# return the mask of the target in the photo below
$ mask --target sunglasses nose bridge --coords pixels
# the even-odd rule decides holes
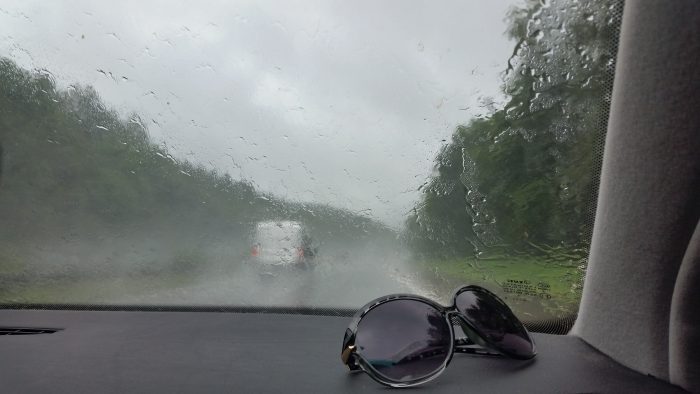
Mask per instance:
[[[456,320],[460,314],[459,311],[453,307],[451,308],[447,308],[445,311],[445,315],[447,320],[451,322],[454,322],[455,318]]]
[[[445,312],[446,317],[451,324],[455,325],[464,324],[467,319],[466,318],[455,306],[446,309]]]
[[[453,332],[455,336],[459,336],[457,329],[458,328],[463,330],[463,326],[465,325],[465,321],[463,316],[456,308],[451,310],[446,310],[445,314],[446,318],[449,323],[453,328]]]

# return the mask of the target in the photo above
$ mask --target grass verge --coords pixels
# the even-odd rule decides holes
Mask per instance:
[[[573,262],[565,263],[540,259],[536,257],[518,257],[511,258],[483,259],[426,260],[419,263],[420,268],[436,285],[449,291],[463,284],[477,284],[489,289],[504,299],[519,317],[529,320],[545,320],[570,316],[578,311],[585,267],[583,262]]]

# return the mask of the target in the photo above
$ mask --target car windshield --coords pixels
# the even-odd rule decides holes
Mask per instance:
[[[420,294],[446,303],[459,284],[479,284],[499,294],[524,321],[568,318],[577,312],[587,261],[614,69],[621,2],[609,0],[522,0],[426,2],[374,1],[93,2],[20,0],[0,3],[0,304],[8,306],[92,305],[257,306],[320,308],[356,308],[375,297],[395,292]]]

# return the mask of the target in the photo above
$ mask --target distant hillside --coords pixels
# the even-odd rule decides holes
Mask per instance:
[[[359,239],[380,234],[391,237],[393,233],[377,221],[326,205],[291,202],[261,193],[245,180],[233,180],[228,174],[215,172],[172,157],[166,149],[153,144],[137,113],[123,118],[105,104],[91,86],[74,86],[61,91],[50,78],[40,72],[23,70],[11,60],[0,58],[0,145],[2,152],[0,187],[0,242],[7,242],[60,237],[87,237],[135,230],[195,232],[200,236],[221,233],[243,236],[255,221],[271,219],[303,220],[320,237],[341,237],[347,239]]]

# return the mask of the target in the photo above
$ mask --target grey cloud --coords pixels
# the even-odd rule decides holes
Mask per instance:
[[[134,111],[143,117],[155,142],[166,144],[174,155],[253,181],[260,189],[295,200],[327,203],[371,215],[390,224],[399,226],[431,169],[433,156],[457,125],[481,111],[477,104],[482,96],[500,97],[500,75],[513,44],[505,38],[504,14],[513,1],[486,2],[374,2],[205,2],[196,4],[165,2],[47,2],[19,1],[0,4],[0,54],[11,57],[25,67],[49,69],[62,86],[75,82],[94,85],[106,101],[125,114]]]

